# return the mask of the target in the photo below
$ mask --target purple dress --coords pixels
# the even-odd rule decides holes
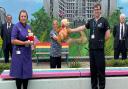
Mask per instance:
[[[23,45],[22,46],[20,45],[13,45],[12,59],[10,71],[10,76],[14,77],[15,78],[24,79],[31,78],[32,76],[32,59],[31,50],[31,46],[27,46],[27,47]],[[13,28],[11,36],[11,40],[17,39],[22,41],[26,41],[27,40],[26,36],[28,35],[28,29],[30,32],[31,28],[29,25],[23,26],[20,22],[16,24]],[[20,53],[19,53],[16,51],[20,51]]]

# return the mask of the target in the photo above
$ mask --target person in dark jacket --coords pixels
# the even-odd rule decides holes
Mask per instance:
[[[1,33],[1,37],[3,41],[2,47],[4,55],[5,63],[8,63],[9,61],[9,53],[11,57],[12,53],[12,48],[11,39],[11,35],[12,29],[14,25],[12,22],[12,16],[8,14],[6,17],[6,23],[2,25]]]
[[[125,18],[126,18],[125,14],[120,14],[120,18],[119,16],[120,22],[119,23],[115,25],[113,30],[114,42],[114,59],[119,59],[120,52],[122,55],[122,59],[127,59],[127,52],[128,38],[128,26],[125,22]]]

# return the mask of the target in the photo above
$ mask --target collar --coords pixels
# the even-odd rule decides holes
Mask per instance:
[[[20,22],[21,25],[25,28],[27,24],[26,23],[24,24]]]
[[[125,23],[120,23],[120,27],[121,26],[123,25],[124,27]]]
[[[93,19],[97,22],[101,17],[101,14],[99,17],[99,18],[96,19],[96,18]]]
[[[12,23],[7,23],[7,26],[11,26]]]

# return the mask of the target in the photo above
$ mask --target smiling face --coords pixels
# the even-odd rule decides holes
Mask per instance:
[[[28,19],[27,14],[26,12],[21,12],[19,18],[19,19],[22,24],[26,24],[27,22],[27,17]]]
[[[58,24],[57,20],[54,20],[53,23],[53,28],[56,30],[58,28]]]
[[[8,15],[7,15],[6,19],[7,23],[11,23],[12,19],[12,16]]]
[[[125,23],[125,15],[122,15],[121,13],[120,18],[120,23]]]
[[[94,7],[93,12],[95,18],[99,18],[101,14],[101,8],[100,4],[96,4]]]

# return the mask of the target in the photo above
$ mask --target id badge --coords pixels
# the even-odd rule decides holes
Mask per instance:
[[[21,52],[22,51],[18,50],[17,49],[16,54],[21,54]]]
[[[56,34],[54,32],[53,37],[56,37]]]
[[[95,37],[95,35],[93,33],[91,36],[91,39],[94,39]]]

